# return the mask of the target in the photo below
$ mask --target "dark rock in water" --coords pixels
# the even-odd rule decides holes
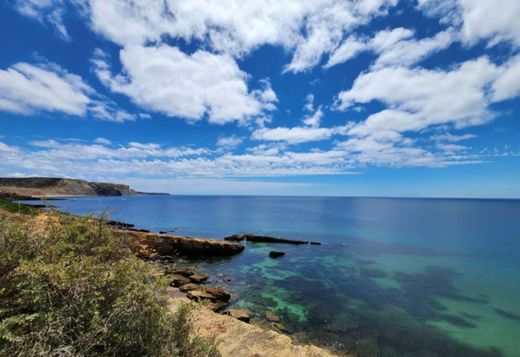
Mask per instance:
[[[249,310],[245,309],[231,309],[227,311],[227,313],[228,315],[237,319],[244,322],[249,323],[251,319],[251,314]]]
[[[500,315],[511,320],[518,321],[520,321],[520,315],[513,313],[513,312],[498,308],[494,308],[495,312]]]
[[[191,280],[191,282],[197,283],[201,283],[207,280],[210,277],[206,274],[202,273],[194,273],[194,274],[189,276],[189,280]]]
[[[250,234],[240,234],[236,235],[231,235],[224,238],[227,241],[241,241],[245,240],[249,242],[268,243],[280,243],[300,245],[309,243],[308,241],[294,240],[289,239],[258,235]]]
[[[150,230],[144,229],[126,228],[128,229],[128,230],[136,232],[146,233],[150,233]]]
[[[272,322],[276,322],[276,323],[281,321],[279,316],[275,313],[271,311],[267,311],[265,314],[266,318],[270,321]]]
[[[269,253],[269,257],[274,258],[276,258],[281,257],[285,255],[285,252],[277,251],[272,251]]]
[[[122,222],[114,220],[107,220],[105,223],[108,225],[115,226],[121,228],[132,228],[136,226],[133,224]]]
[[[313,241],[311,241],[310,244],[313,245],[321,245],[321,242]]]
[[[170,286],[177,287],[187,284],[191,282],[190,278],[185,277],[181,275],[173,275],[172,280],[170,284]]]
[[[187,292],[200,289],[200,287],[198,284],[192,283],[188,283],[179,287],[179,290],[182,292]]]

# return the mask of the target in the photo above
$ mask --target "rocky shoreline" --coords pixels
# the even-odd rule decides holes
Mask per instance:
[[[173,311],[183,302],[191,301],[196,303],[196,316],[193,320],[199,335],[220,340],[219,349],[223,356],[334,356],[328,350],[311,345],[294,343],[285,333],[287,332],[278,315],[271,311],[265,311],[263,318],[254,317],[251,311],[241,308],[229,308],[234,294],[216,283],[211,277],[197,269],[193,263],[187,266],[163,267],[162,275],[171,281],[167,290],[169,306]],[[245,246],[235,241],[206,239],[152,232],[137,228],[132,224],[109,220],[102,222],[110,226],[129,240],[130,246],[137,256],[145,260],[156,261],[164,260],[176,264],[178,259],[203,259],[207,257],[228,257],[244,252]],[[304,242],[272,237],[261,236],[257,242],[295,244],[309,244]],[[220,281],[232,280],[223,273],[218,273]],[[273,251],[270,257],[281,257],[286,253]],[[255,242],[254,235],[247,235],[242,240]]]
[[[162,262],[163,276],[169,280],[168,294],[172,305],[178,304],[180,300],[196,303],[197,311],[203,318],[194,320],[195,324],[201,326],[197,333],[224,341],[223,348],[219,348],[224,356],[334,356],[330,351],[311,345],[294,343],[277,313],[268,310],[258,316],[247,309],[231,307],[237,296],[217,282],[231,281],[231,277],[219,272],[216,277],[211,277],[197,268],[195,263],[190,265],[189,260],[207,257],[228,257],[241,253],[245,248],[241,241],[284,244],[311,244],[306,241],[298,241],[267,236],[243,235],[243,239],[217,240],[139,231],[132,224],[117,225],[118,221],[110,223],[117,226],[118,231],[131,238],[136,250],[136,254],[143,259]],[[251,346],[249,351],[241,349],[231,342],[241,340]],[[268,256],[272,258],[282,258],[285,253],[280,251],[271,251]],[[177,258],[182,258],[183,264],[177,265]],[[234,331],[232,336],[227,335],[228,331]],[[251,335],[255,335],[253,344]]]

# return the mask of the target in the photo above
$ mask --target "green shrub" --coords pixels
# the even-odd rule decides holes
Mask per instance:
[[[0,196],[0,209],[13,213],[29,214],[32,215],[36,213],[36,209],[33,208],[28,205],[27,205],[20,203],[13,202],[5,198]]]
[[[13,356],[182,356],[218,356],[218,351],[214,343],[193,336],[190,320],[190,306],[183,306],[175,313],[170,312],[164,300],[164,282],[157,278],[157,271],[147,263],[134,257],[124,239],[108,227],[93,219],[53,214],[47,222],[38,227],[14,218],[0,218],[0,355]]]

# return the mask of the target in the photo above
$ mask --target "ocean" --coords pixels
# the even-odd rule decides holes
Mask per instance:
[[[344,352],[354,352],[361,356],[520,356],[520,200],[426,199],[305,197],[191,196],[144,196],[126,197],[88,197],[51,201],[58,209],[80,215],[110,211],[112,219],[133,223],[139,228],[219,239],[227,235],[243,232],[317,241],[323,244],[301,246],[246,243],[246,250],[235,257],[196,262],[199,268],[213,276],[229,276],[223,283],[234,293],[233,306],[249,308],[259,320],[268,309],[278,314],[285,330],[299,340],[312,342]],[[267,257],[270,250],[282,250],[287,254],[278,260]]]

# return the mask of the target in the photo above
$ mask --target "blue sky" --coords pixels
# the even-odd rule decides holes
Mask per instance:
[[[365,0],[349,1],[317,0],[301,1],[117,0],[10,0],[0,3],[0,176],[61,176],[128,183],[139,189],[190,194],[241,194],[395,196],[520,197],[520,120],[520,3],[516,0]]]

